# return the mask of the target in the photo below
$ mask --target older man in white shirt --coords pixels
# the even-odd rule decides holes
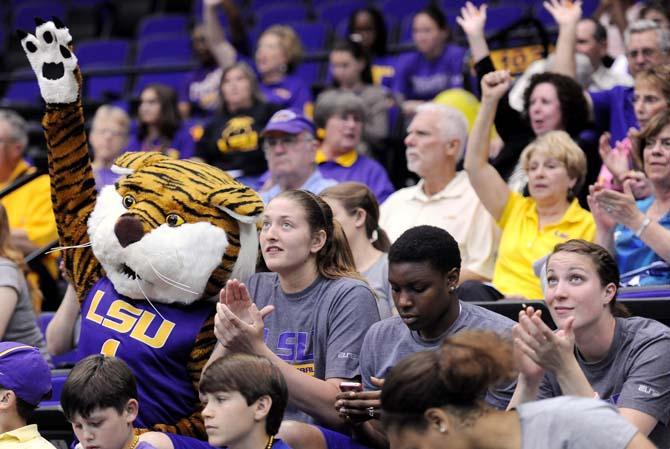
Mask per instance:
[[[405,140],[408,169],[422,178],[417,185],[399,190],[393,194],[382,204],[380,224],[393,242],[408,228],[420,225],[433,225],[447,230],[458,242],[462,260],[460,281],[471,280],[490,280],[493,274],[494,260],[499,240],[499,232],[493,219],[480,202],[469,181],[466,172],[456,170],[456,166],[462,155],[466,144],[468,128],[466,120],[462,113],[452,108],[434,103],[427,103],[420,106],[408,128],[408,134]]]

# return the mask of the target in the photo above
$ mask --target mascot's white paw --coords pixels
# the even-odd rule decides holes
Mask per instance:
[[[79,92],[79,88],[74,72],[77,66],[77,57],[67,48],[72,40],[69,29],[54,17],[54,21],[44,22],[36,18],[37,25],[35,35],[19,30],[17,32],[21,38],[21,44],[36,75],[42,96],[47,104],[66,104],[76,102]]]

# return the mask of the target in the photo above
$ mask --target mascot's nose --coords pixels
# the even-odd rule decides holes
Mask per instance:
[[[130,215],[122,215],[115,224],[114,231],[120,244],[124,248],[131,244],[141,240],[144,234],[144,229],[140,220]]]

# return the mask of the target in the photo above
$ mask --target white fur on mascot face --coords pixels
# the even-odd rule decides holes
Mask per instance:
[[[214,271],[228,260],[234,267],[228,277],[244,280],[255,271],[258,243],[255,221],[258,215],[241,216],[220,203],[194,213],[190,206],[197,207],[198,200],[204,200],[212,191],[196,192],[191,185],[188,198],[174,186],[174,179],[167,181],[151,176],[147,194],[142,191],[147,183],[142,168],[136,172],[115,167],[115,171],[130,175],[115,185],[102,188],[88,223],[88,231],[94,254],[118,292],[130,298],[155,300],[164,303],[191,304],[202,297]],[[130,239],[119,234],[117,223],[130,216],[141,234]],[[238,254],[226,254],[238,235],[229,236],[224,228],[239,231],[240,250]],[[164,161],[168,163],[205,165],[187,161]],[[247,188],[257,199],[254,192]]]

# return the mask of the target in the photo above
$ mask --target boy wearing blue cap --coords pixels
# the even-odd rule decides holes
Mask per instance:
[[[55,447],[40,435],[35,424],[28,425],[27,422],[31,414],[41,401],[49,397],[52,389],[50,369],[37,348],[20,343],[12,342],[0,342],[0,449],[55,449]]]
[[[269,178],[261,189],[260,194],[265,204],[283,191],[291,189],[303,189],[318,195],[324,189],[338,183],[334,180],[324,178],[319,171],[315,161],[317,141],[314,137],[315,128],[313,123],[304,116],[289,109],[283,109],[273,114],[262,133],[263,141],[263,147],[268,164],[269,172]]]

